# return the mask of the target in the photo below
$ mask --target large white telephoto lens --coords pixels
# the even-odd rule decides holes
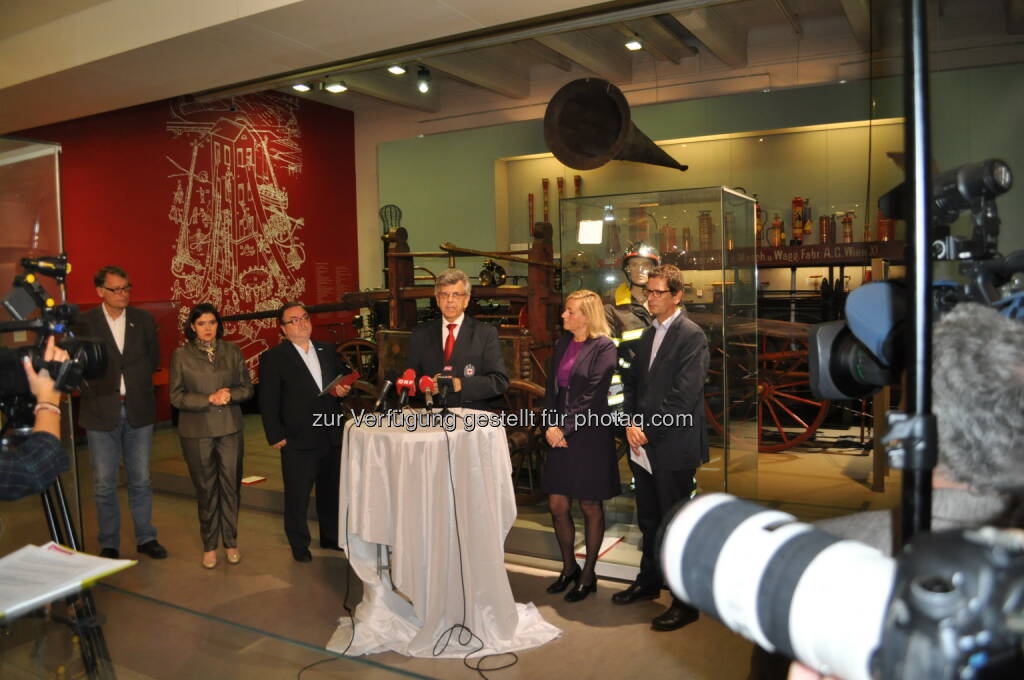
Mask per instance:
[[[872,653],[878,645],[895,573],[895,562],[873,548],[855,541],[843,540],[799,522],[791,515],[762,507],[726,494],[702,495],[684,505],[665,524],[661,555],[663,572],[673,593],[767,650],[778,651],[820,671],[847,680],[870,680],[869,666]]]

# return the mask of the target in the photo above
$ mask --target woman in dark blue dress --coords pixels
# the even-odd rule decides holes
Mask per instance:
[[[552,368],[549,373],[545,398],[548,426],[544,434],[550,447],[543,474],[543,490],[549,494],[549,507],[563,560],[563,569],[558,579],[546,589],[551,593],[560,593],[573,584],[565,599],[571,602],[580,601],[596,590],[595,568],[604,535],[603,500],[613,497],[620,492],[613,428],[609,422],[608,392],[616,362],[616,347],[610,338],[602,303],[598,295],[590,290],[580,290],[569,295],[562,315],[563,327],[567,332],[556,344]],[[583,569],[577,564],[574,552],[575,530],[570,510],[573,498],[577,499],[584,518],[586,557]]]

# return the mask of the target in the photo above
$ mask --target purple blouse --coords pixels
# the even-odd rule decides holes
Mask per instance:
[[[566,388],[569,384],[569,377],[576,358],[585,343],[572,340],[569,344],[559,364],[557,375],[557,383],[560,388]]]

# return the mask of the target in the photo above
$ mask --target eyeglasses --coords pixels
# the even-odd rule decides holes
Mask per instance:
[[[663,295],[671,293],[670,289],[662,289],[664,290],[645,288],[644,290],[647,296],[652,297],[659,297]]]
[[[310,317],[308,314],[304,314],[304,315],[287,320],[282,321],[282,325],[295,325],[301,323],[307,323],[310,321]]]
[[[132,285],[131,284],[116,288],[102,287],[105,290],[113,294],[125,294],[129,293],[132,289]]]
[[[468,295],[464,292],[440,292],[436,294],[439,300],[460,300]]]

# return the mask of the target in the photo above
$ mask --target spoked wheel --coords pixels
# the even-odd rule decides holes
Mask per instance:
[[[529,505],[542,501],[545,495],[540,491],[540,478],[544,459],[545,441],[540,414],[543,408],[545,388],[531,381],[511,380],[508,388],[503,397],[505,404],[504,409],[509,413],[530,412],[532,419],[514,426],[506,426],[506,430],[513,469],[513,482],[517,504]]]
[[[807,326],[803,324],[780,321],[762,320],[758,322],[760,332],[757,336],[746,333],[731,338],[727,350],[720,346],[711,348],[711,364],[705,394],[705,412],[710,425],[723,436],[727,409],[729,419],[736,422],[753,422],[756,417],[759,452],[781,452],[800,444],[812,437],[828,413],[830,401],[814,398],[809,386]],[[723,387],[724,368],[728,364],[732,384],[726,405],[726,392]]]
[[[376,385],[378,368],[377,347],[376,343],[363,339],[353,339],[338,345],[337,352],[350,366],[359,371],[362,380]]]
[[[353,383],[351,392],[346,400],[342,404],[347,416],[350,411],[358,414],[362,412],[367,413],[371,411],[376,400],[376,389],[374,385],[367,381],[360,379]]]

